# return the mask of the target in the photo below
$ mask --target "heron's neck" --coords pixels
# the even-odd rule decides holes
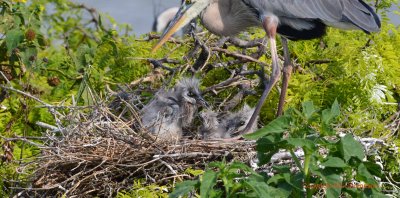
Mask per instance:
[[[252,26],[256,26],[260,23],[255,13],[254,13],[240,0],[215,0],[202,12],[201,18],[203,25],[211,32],[215,34],[225,36],[229,36],[237,34],[242,31]]]

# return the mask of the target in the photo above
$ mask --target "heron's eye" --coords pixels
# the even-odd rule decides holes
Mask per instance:
[[[239,124],[239,126],[241,126],[245,125],[245,121],[241,121]]]
[[[189,91],[188,94],[189,97],[194,97],[196,95],[191,91]]]
[[[186,5],[187,4],[191,4],[191,0],[185,0]]]

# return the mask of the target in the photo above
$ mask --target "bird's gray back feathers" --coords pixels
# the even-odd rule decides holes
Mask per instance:
[[[361,0],[242,0],[249,5],[258,9],[260,15],[267,15],[272,14],[278,16],[281,23],[294,27],[297,29],[302,27],[305,28],[313,23],[307,23],[307,21],[320,20],[324,23],[331,26],[344,29],[351,28],[358,28],[368,32],[377,32],[380,28],[380,22],[378,17],[371,7]],[[302,23],[298,23],[302,20]]]

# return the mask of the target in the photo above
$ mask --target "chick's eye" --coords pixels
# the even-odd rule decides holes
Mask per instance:
[[[245,121],[242,121],[238,124],[241,126],[245,125]]]
[[[189,91],[188,94],[189,97],[194,97],[196,95],[191,91]]]
[[[191,2],[191,0],[185,0],[186,5],[187,4],[190,4]]]

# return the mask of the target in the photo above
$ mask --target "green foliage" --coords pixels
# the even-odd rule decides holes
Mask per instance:
[[[278,189],[270,186],[265,182],[265,178],[251,169],[251,168],[244,164],[239,162],[234,162],[230,164],[226,164],[223,160],[223,162],[214,162],[209,164],[208,167],[202,176],[198,180],[192,181],[185,181],[176,185],[175,189],[169,196],[172,198],[178,197],[192,193],[199,193],[200,197],[204,198],[209,197],[286,197],[290,194],[284,189]]]
[[[267,183],[276,187],[281,186],[291,186],[290,194],[295,195],[302,194],[304,185],[308,197],[317,192],[322,187],[327,187],[326,192],[326,197],[338,197],[342,192],[352,196],[381,196],[380,190],[374,176],[381,177],[383,171],[372,161],[366,161],[363,147],[352,135],[348,134],[342,137],[336,137],[336,131],[334,127],[340,113],[338,102],[336,100],[331,108],[322,110],[322,111],[315,107],[312,102],[303,102],[301,111],[294,109],[289,109],[284,116],[278,118],[256,132],[244,136],[249,139],[257,140],[257,148],[260,164],[261,165],[268,163],[273,155],[281,149],[287,150],[291,152],[292,156],[301,172],[293,175],[289,170],[279,166],[275,167],[276,171],[281,170],[280,173],[275,175],[267,180]],[[294,152],[296,148],[300,148],[304,154],[304,165],[301,165]],[[355,182],[368,185],[366,188],[354,188],[351,185]],[[321,153],[320,150],[325,150],[326,154]],[[288,134],[286,138],[283,138],[284,134]],[[299,178],[301,182],[294,183],[294,181],[299,181]],[[355,173],[356,177],[352,177]]]
[[[386,11],[394,4],[399,5],[397,0],[372,1],[376,5],[383,20],[381,33],[367,35],[360,31],[342,31],[329,28],[326,37],[309,41],[290,42],[290,48],[296,67],[289,85],[287,100],[287,115],[274,120],[279,92],[277,88],[272,91],[260,114],[262,123],[272,122],[258,132],[247,137],[258,140],[258,149],[261,163],[267,163],[271,156],[281,148],[292,149],[300,147],[307,153],[308,168],[300,166],[303,173],[292,176],[285,167],[275,167],[281,174],[272,178],[263,178],[242,165],[230,165],[222,163],[217,166],[210,166],[208,170],[187,170],[187,173],[195,176],[200,174],[213,180],[190,182],[185,182],[176,188],[184,194],[194,189],[203,196],[236,195],[241,196],[248,191],[250,196],[257,196],[263,193],[289,188],[292,196],[302,194],[302,179],[309,179],[313,184],[340,183],[344,184],[350,180],[349,174],[354,171],[358,181],[373,182],[370,175],[379,175],[372,164],[362,158],[363,154],[352,137],[346,136],[332,142],[323,138],[335,135],[333,124],[341,123],[341,127],[348,129],[357,134],[365,133],[377,137],[390,134],[385,121],[397,111],[397,104],[400,100],[400,55],[400,29],[387,22]],[[22,90],[50,104],[71,105],[73,96],[82,105],[92,104],[102,97],[106,86],[113,88],[120,83],[129,83],[145,75],[153,69],[147,58],[167,58],[181,60],[192,47],[192,40],[186,37],[182,43],[168,43],[155,54],[149,53],[156,40],[149,40],[143,36],[127,36],[131,28],[124,24],[118,24],[110,17],[71,1],[57,0],[16,1],[2,0],[0,6],[0,70],[8,79],[8,82],[0,75],[0,84]],[[54,124],[54,117],[38,103],[30,98],[9,91],[7,98],[0,102],[0,133],[1,137],[30,136],[41,136],[44,130],[34,125],[38,121]],[[17,164],[4,162],[0,167],[0,196],[12,195],[13,182],[30,173],[16,174]],[[234,65],[227,68],[215,68],[202,77],[205,88],[227,79],[240,65]],[[14,159],[29,160],[39,152],[37,148],[17,141],[13,146]],[[400,158],[392,149],[388,155],[383,157],[385,170],[398,177],[399,173],[398,165]],[[216,104],[238,92],[237,88],[226,89],[206,98]],[[143,187],[141,183],[137,183],[134,191],[126,193],[141,193],[140,189],[145,189],[146,195],[158,195],[157,187]],[[239,35],[243,38],[261,38],[265,34],[261,29],[250,29],[251,35]],[[212,54],[210,63],[234,60],[230,57]],[[351,195],[358,195],[377,192],[355,190],[349,189],[341,190]],[[329,149],[329,154],[325,159],[315,151],[321,147]],[[254,104],[258,101],[259,95],[245,98],[246,103]],[[187,66],[194,64],[196,59],[192,58],[181,62]],[[334,196],[341,192],[336,189],[329,189],[328,196]],[[270,63],[270,57],[266,54],[259,61]],[[251,62],[248,69],[258,69],[259,65]],[[237,176],[243,179],[228,181],[223,179]],[[399,137],[389,136],[393,141],[400,145]],[[283,139],[282,134],[289,130],[289,139]],[[229,45],[228,50],[235,51],[243,50]],[[88,87],[96,93],[92,96],[88,92]],[[339,117],[338,105],[340,102],[342,112]],[[230,170],[240,170],[238,175],[233,174]],[[94,17],[88,19],[84,17],[88,13]],[[206,44],[210,43],[216,37],[210,37]],[[247,53],[254,53],[257,49],[249,49]],[[316,163],[321,163],[325,168],[320,168]],[[350,145],[356,145],[356,149],[350,149]],[[7,141],[0,139],[0,145]],[[317,104],[323,111],[312,105]],[[178,77],[187,74],[179,73]],[[6,152],[0,148],[0,153]],[[301,107],[302,111],[295,110]],[[135,196],[141,194],[129,194]]]
[[[153,185],[155,184],[145,186],[142,181],[138,180],[136,181],[135,181],[132,188],[127,191],[122,191],[118,193],[117,198],[134,198],[138,197],[147,198],[167,198],[168,196],[167,191],[168,193],[168,188],[165,186],[161,186]]]
[[[205,171],[198,180],[190,181],[185,181],[177,185],[169,197],[178,197],[192,193],[198,193],[200,197],[297,197],[305,195],[309,197],[317,194],[321,188],[326,188],[326,197],[338,197],[343,194],[355,197],[371,196],[376,197],[384,197],[374,177],[382,177],[382,170],[375,162],[366,160],[363,147],[352,135],[348,134],[342,137],[336,136],[335,124],[340,114],[339,104],[336,100],[329,109],[320,110],[311,102],[303,102],[301,111],[294,109],[288,110],[285,115],[274,120],[263,128],[254,133],[243,136],[252,140],[257,140],[257,148],[260,166],[268,163],[273,155],[282,149],[289,150],[300,172],[294,173],[286,166],[279,165],[273,166],[275,174],[271,176],[257,173],[246,165],[238,162],[227,164],[223,161],[210,163]],[[304,154],[304,163],[300,164],[300,160],[294,151],[299,148]],[[321,150],[326,151],[321,154]],[[283,138],[285,133],[287,137]]]
[[[374,137],[386,132],[382,121],[386,119],[396,111],[399,92],[399,79],[397,74],[400,70],[398,63],[400,60],[395,49],[399,49],[399,36],[398,29],[384,22],[381,33],[374,35],[368,35],[361,32],[352,32],[329,29],[328,35],[320,40],[299,42],[291,42],[290,47],[294,57],[303,69],[301,73],[294,73],[290,82],[288,96],[287,98],[289,107],[299,107],[302,101],[310,100],[324,108],[331,104],[335,98],[341,103],[345,114],[347,127],[352,128],[358,133],[360,133],[371,130]]]

